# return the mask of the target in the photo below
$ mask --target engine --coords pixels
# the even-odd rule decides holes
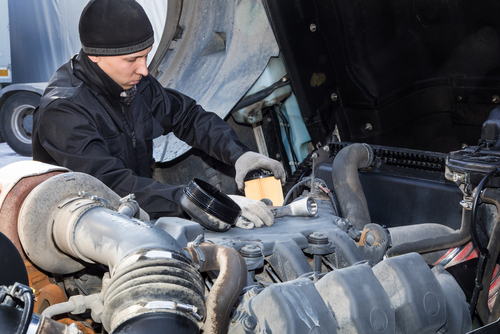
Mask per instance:
[[[1,192],[0,231],[7,236],[21,256],[28,274],[26,283],[34,290],[33,304],[23,301],[24,291],[3,282],[2,308],[32,308],[31,328],[39,333],[164,333],[246,333],[467,333],[472,330],[472,319],[493,320],[497,307],[495,278],[498,273],[496,246],[498,191],[485,185],[494,175],[472,169],[477,160],[465,163],[465,152],[448,155],[358,144],[333,143],[311,154],[312,173],[298,182],[287,194],[284,205],[272,209],[276,218],[273,226],[249,230],[230,228],[221,233],[194,220],[166,217],[152,222],[131,197],[121,198],[92,176],[36,162],[15,163],[0,170]],[[412,203],[388,190],[397,188],[414,190]],[[40,319],[63,326],[51,331],[41,328]],[[428,205],[426,212],[418,212],[418,205]],[[474,287],[474,280],[483,283],[484,289]]]

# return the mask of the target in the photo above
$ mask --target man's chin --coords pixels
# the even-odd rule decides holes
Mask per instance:
[[[132,84],[128,85],[121,85],[121,86],[124,90],[128,90],[132,88],[134,85]]]

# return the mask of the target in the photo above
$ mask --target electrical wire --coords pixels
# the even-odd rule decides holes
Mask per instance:
[[[26,334],[33,314],[34,303],[33,302],[33,294],[32,289],[22,284],[16,283],[14,289],[19,291],[22,295],[21,297],[24,303],[24,307],[23,312],[19,326],[15,334]]]
[[[296,183],[288,192],[285,197],[283,204],[284,206],[287,205],[288,201],[290,198],[294,190],[298,188],[300,186],[306,183],[311,180],[311,177],[307,177],[302,180]]]
[[[334,209],[336,215],[341,217],[340,205],[337,197],[334,191],[329,189],[326,184],[323,180],[315,177],[313,182],[316,182],[320,185],[320,189],[327,194]],[[300,186],[312,180],[312,177],[306,177],[295,184],[288,192],[285,197],[283,204],[285,206],[288,202],[294,190]]]
[[[473,243],[479,250],[479,258],[476,273],[475,285],[469,306],[470,315],[472,316],[475,312],[480,291],[484,288],[482,284],[483,276],[486,264],[490,256],[488,248],[483,246],[477,233],[477,208],[480,202],[481,193],[484,187],[489,181],[491,178],[500,174],[500,168],[497,167],[483,178],[477,186],[472,205],[470,233]]]
[[[277,114],[279,119],[280,119],[280,123],[282,123],[285,134],[286,137],[289,145],[290,151],[294,165],[297,166],[299,162],[295,152],[293,148],[292,143],[290,128],[290,124],[287,119],[282,110],[283,103],[282,102],[278,104],[278,108],[277,109],[275,108]]]

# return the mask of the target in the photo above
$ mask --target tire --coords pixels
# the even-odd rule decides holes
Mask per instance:
[[[0,117],[0,123],[1,133],[4,139],[10,147],[12,149],[17,153],[24,156],[32,156],[32,142],[31,135],[33,127],[33,111],[39,104],[41,97],[37,94],[29,92],[18,92],[7,98],[1,110]]]

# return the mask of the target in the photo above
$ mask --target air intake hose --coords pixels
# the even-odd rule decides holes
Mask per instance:
[[[76,272],[87,263],[101,263],[109,267],[109,276],[103,279],[102,299],[104,308],[92,315],[93,319],[102,323],[107,332],[114,334],[125,333],[164,333],[166,328],[177,334],[198,333],[206,313],[203,280],[182,248],[170,234],[153,225],[117,212],[107,199],[98,196],[109,196],[110,190],[97,179],[81,173],[65,173],[51,178],[37,186],[27,197],[21,209],[18,223],[21,242],[28,256],[37,265],[49,272],[63,274]],[[130,216],[136,213],[127,211]]]

